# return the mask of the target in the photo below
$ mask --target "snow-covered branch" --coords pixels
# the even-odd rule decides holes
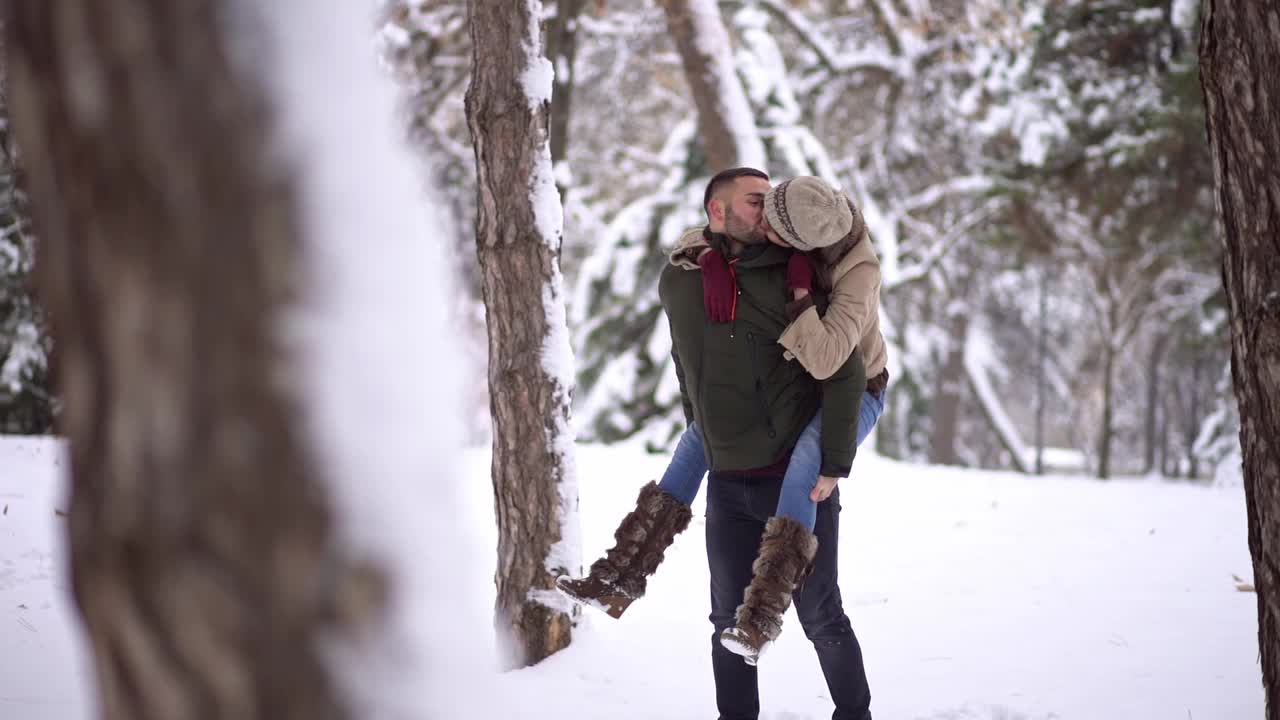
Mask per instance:
[[[923,258],[912,265],[902,269],[896,276],[893,284],[885,287],[894,287],[907,284],[921,279],[928,275],[968,233],[991,218],[1005,201],[1001,198],[989,198],[985,203],[967,213],[955,223],[951,225],[945,233],[931,242],[928,253]]]
[[[778,0],[721,0],[720,5],[729,8],[742,7],[748,5],[763,8],[790,29],[796,38],[812,50],[823,67],[833,74],[845,74],[857,72],[874,73],[881,75],[880,81],[901,81],[909,76],[909,65],[899,56],[872,48],[865,48],[855,53],[841,53],[834,48],[822,32],[800,13]]]

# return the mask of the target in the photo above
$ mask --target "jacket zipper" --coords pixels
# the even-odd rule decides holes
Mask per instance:
[[[736,333],[736,312],[740,290],[737,285],[736,274],[734,267],[738,260],[736,257],[730,260],[728,267],[732,282],[731,320],[730,339],[734,338]]]
[[[705,365],[705,348],[707,340],[707,335],[710,329],[710,321],[704,316],[704,328],[699,349],[698,366],[699,370],[698,387],[699,401],[697,406],[702,406],[705,414],[705,405],[707,398],[705,391],[705,379],[708,371]],[[708,462],[708,471],[714,470],[715,466],[711,440],[706,423],[699,419],[704,446]]]
[[[748,332],[746,338],[749,348],[755,383],[755,392],[766,422],[768,434],[771,439],[776,439],[776,431],[766,399],[760,372],[754,333]]]

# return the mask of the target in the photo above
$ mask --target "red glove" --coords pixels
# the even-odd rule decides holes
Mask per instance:
[[[704,294],[704,305],[708,318],[714,322],[728,322],[733,319],[736,302],[736,281],[732,270],[725,257],[715,250],[709,250],[701,255],[698,259],[702,274]]]
[[[788,261],[786,274],[788,291],[801,290],[812,292],[813,280],[815,271],[812,260],[807,253],[799,252],[794,252]]]

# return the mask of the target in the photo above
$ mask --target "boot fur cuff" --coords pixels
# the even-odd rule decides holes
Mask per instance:
[[[754,633],[766,641],[774,641],[780,633],[783,615],[791,603],[794,588],[815,557],[818,546],[817,537],[802,524],[790,518],[775,516],[768,521],[757,557],[753,565],[753,579],[744,596],[744,603],[737,609],[736,616],[739,627]]]

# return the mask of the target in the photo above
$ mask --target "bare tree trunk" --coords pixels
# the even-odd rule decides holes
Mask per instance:
[[[744,90],[734,68],[728,32],[721,17],[718,5],[714,0],[659,0],[666,16],[668,27],[680,56],[698,114],[700,134],[705,147],[707,168],[713,173],[734,166],[744,165],[766,170],[766,158]]]
[[[572,376],[568,367],[557,377],[543,360],[546,348],[556,333],[567,339],[560,287],[559,260],[560,221],[558,201],[550,176],[547,97],[530,97],[525,89],[531,63],[543,62],[535,20],[538,0],[472,0],[470,21],[474,52],[472,80],[465,101],[477,163],[478,187],[477,246],[488,325],[490,406],[493,420],[492,468],[498,529],[496,624],[515,668],[535,663],[570,644],[571,616],[556,601],[555,576],[579,570],[565,566],[572,561],[552,555],[564,532],[562,490],[570,469],[562,448],[573,440],[566,437]]]
[[[1156,468],[1156,459],[1159,440],[1159,430],[1157,419],[1161,388],[1159,380],[1159,373],[1165,349],[1169,336],[1162,333],[1155,338],[1148,360],[1145,416],[1144,429],[1144,473],[1150,473]]]
[[[1103,413],[1100,432],[1098,456],[1098,479],[1109,479],[1111,472],[1111,452],[1114,429],[1113,409],[1114,405],[1114,363],[1116,352],[1109,342],[1104,344],[1103,379]]]
[[[385,600],[385,577],[371,568],[354,566],[333,546],[332,513],[313,458],[301,439],[297,399],[280,380],[294,374],[275,329],[295,294],[301,242],[293,179],[276,167],[265,97],[230,65],[223,4],[210,0],[35,0],[9,3],[5,24],[14,117],[26,163],[41,244],[38,270],[59,353],[57,380],[65,400],[61,429],[70,439],[72,489],[69,522],[73,592],[91,641],[103,717],[115,720],[183,720],[187,718],[342,718],[348,716],[320,656],[320,639],[375,617]]]
[[[1192,369],[1192,381],[1190,385],[1187,412],[1184,427],[1185,456],[1187,461],[1187,478],[1193,480],[1199,475],[1199,466],[1195,450],[1195,442],[1199,433],[1201,410],[1201,401],[1205,394],[1201,387],[1203,380],[1203,361],[1198,351],[1193,350]]]
[[[587,0],[557,0],[555,14],[547,28],[547,54],[554,68],[554,81],[549,123],[549,141],[552,163],[556,165],[566,160],[568,155],[568,133],[571,117],[573,89],[575,81],[573,70],[576,57],[578,33],[578,18]],[[562,193],[568,189],[556,181]]]
[[[1280,34],[1280,11],[1274,2],[1239,0],[1205,0],[1202,14],[1201,75],[1206,102],[1208,134],[1215,164],[1216,199],[1224,230],[1224,282],[1228,298],[1232,343],[1232,376],[1239,407],[1249,545],[1253,561],[1259,613],[1259,641],[1268,720],[1280,720],[1280,548],[1275,531],[1280,518],[1280,262],[1280,117],[1274,110],[1280,94]]]
[[[1047,363],[1048,359],[1047,346],[1047,273],[1043,270],[1038,277],[1038,314],[1036,392],[1035,453],[1034,473],[1038,475],[1044,475],[1044,461],[1045,439],[1044,429],[1047,406]]]
[[[1160,415],[1160,460],[1161,474],[1166,477],[1174,477],[1176,472],[1170,468],[1170,459],[1169,447],[1171,431],[1169,419],[1172,414],[1169,408],[1169,396],[1167,395],[1161,400]]]
[[[961,463],[957,448],[961,408],[964,392],[967,387],[964,357],[965,345],[969,319],[967,313],[954,313],[949,322],[949,335],[951,342],[945,361],[939,369],[931,402],[931,429],[929,461],[934,464],[955,465]]]

